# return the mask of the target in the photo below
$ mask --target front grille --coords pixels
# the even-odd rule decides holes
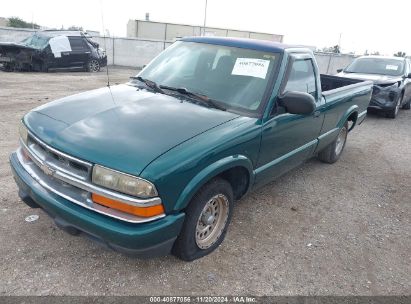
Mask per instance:
[[[91,180],[91,171],[92,165],[86,162],[81,161],[50,148],[32,136],[30,134],[28,137],[28,148],[35,153],[37,157],[48,165],[53,169],[61,171],[74,177],[78,178],[82,180],[87,181]]]
[[[99,213],[128,222],[141,222],[142,220],[136,217],[95,203],[91,200],[91,193],[87,191],[74,186],[66,182],[52,176],[44,173],[41,168],[33,162],[27,162],[20,151],[17,153],[19,160],[23,165],[27,172],[42,186],[47,190],[52,192],[68,200],[81,206]]]

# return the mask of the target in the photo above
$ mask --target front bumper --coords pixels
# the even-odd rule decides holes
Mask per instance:
[[[389,111],[394,109],[401,94],[401,89],[396,85],[385,87],[374,85],[371,99],[370,103],[368,107],[369,109],[373,109],[385,111]]]
[[[107,56],[105,56],[99,59],[100,63],[100,66],[103,67],[107,66]]]
[[[33,179],[23,167],[19,161],[15,152],[10,157],[10,162],[14,178],[19,188],[19,195],[24,202],[31,207],[41,207],[47,214],[51,216],[59,227],[72,234],[77,234],[82,233],[109,248],[127,254],[140,257],[151,257],[165,255],[170,252],[176,238],[180,232],[184,219],[184,213],[169,215],[152,222],[137,224],[125,222],[103,215],[75,204],[64,198],[43,188],[37,181]]]

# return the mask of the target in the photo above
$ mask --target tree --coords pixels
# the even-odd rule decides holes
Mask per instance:
[[[18,17],[11,17],[9,18],[8,19],[8,24],[6,24],[10,27],[19,28],[27,28],[40,29],[40,27],[38,24],[32,23],[27,22]]]
[[[336,45],[332,47],[333,51],[333,53],[341,53],[340,48],[340,46],[338,45]]]
[[[339,53],[337,54],[341,53],[340,46],[338,45],[336,45],[332,47],[325,47],[321,50],[324,52],[335,53]]]
[[[396,57],[406,57],[406,53],[401,51],[399,51],[393,55]]]

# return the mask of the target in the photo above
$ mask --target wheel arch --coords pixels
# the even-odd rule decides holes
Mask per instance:
[[[209,181],[216,177],[220,176],[229,182],[233,188],[235,198],[237,199],[247,193],[254,181],[253,166],[250,159],[243,155],[236,155],[232,156],[226,157],[215,162],[206,167],[197,174],[186,186],[180,194],[178,199],[174,207],[175,211],[181,210],[187,207],[187,206],[197,191]]]
[[[353,105],[346,111],[338,123],[337,127],[340,128],[342,128],[347,121],[351,121],[352,123],[352,125],[350,126],[348,131],[350,131],[356,126],[358,119],[359,112],[359,108],[357,105]]]
[[[404,105],[406,100],[405,99],[405,89],[406,89],[404,85],[401,91],[400,96],[403,96],[399,98],[401,98],[400,105],[400,106]]]

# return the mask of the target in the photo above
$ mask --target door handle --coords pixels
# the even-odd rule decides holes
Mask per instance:
[[[319,117],[321,113],[320,111],[315,111],[313,115],[315,116],[313,117]]]

